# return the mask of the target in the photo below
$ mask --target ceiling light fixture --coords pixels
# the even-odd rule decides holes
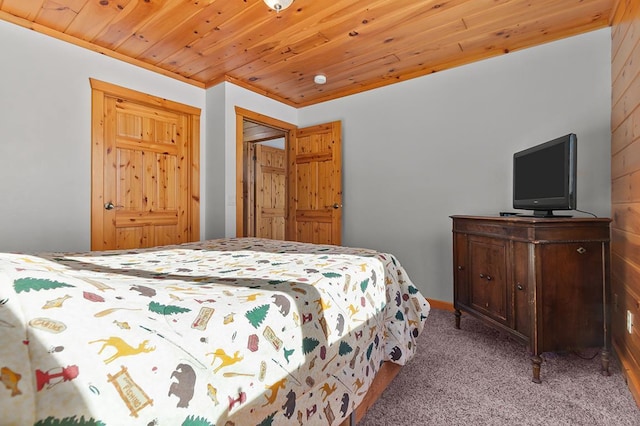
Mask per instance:
[[[277,12],[279,12],[287,8],[292,4],[293,0],[264,0],[264,3],[269,7]]]
[[[314,76],[314,82],[317,84],[321,85],[326,83],[327,79],[325,75],[321,74],[318,74]]]

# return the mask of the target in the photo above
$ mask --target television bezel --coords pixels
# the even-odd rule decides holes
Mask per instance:
[[[553,216],[553,210],[575,210],[577,207],[577,178],[576,174],[577,162],[577,137],[575,133],[571,133],[531,147],[513,154],[513,205],[514,209],[533,210],[535,216]],[[553,147],[558,145],[563,145],[564,160],[565,168],[563,176],[566,178],[564,184],[564,195],[560,197],[543,197],[528,199],[516,199],[517,186],[516,175],[516,160],[521,157]],[[544,172],[542,166],[540,171]]]

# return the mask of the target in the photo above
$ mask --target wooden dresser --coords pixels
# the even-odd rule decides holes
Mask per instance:
[[[609,374],[608,315],[607,308],[609,289],[609,218],[540,218],[516,216],[503,217],[465,216],[453,216],[453,249],[454,305],[456,317],[456,328],[460,328],[461,311],[471,314],[490,326],[508,333],[527,346],[532,356],[532,380],[540,384],[541,353],[556,352],[601,347],[602,374]]]

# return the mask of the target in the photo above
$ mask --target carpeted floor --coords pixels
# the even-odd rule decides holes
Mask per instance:
[[[357,426],[446,425],[575,425],[640,426],[640,411],[625,383],[617,360],[613,357],[610,369],[612,374],[608,377],[600,375],[600,360],[596,348],[581,354],[568,353],[564,354],[544,353],[541,373],[542,384],[536,384],[531,381],[531,365],[528,353],[524,346],[489,328],[470,316],[463,314],[460,331],[454,328],[454,313],[432,309],[423,332],[418,339],[418,353],[405,367]]]

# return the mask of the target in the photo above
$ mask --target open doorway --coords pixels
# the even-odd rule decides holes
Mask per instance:
[[[286,220],[287,181],[286,166],[286,147],[287,131],[255,122],[245,118],[243,122],[243,152],[244,162],[243,197],[245,201],[243,215],[245,236],[285,240]]]
[[[340,245],[342,229],[342,189],[341,122],[337,121],[299,128],[289,123],[236,107],[236,233],[238,237],[248,236],[250,210],[255,209],[254,202],[250,198],[251,186],[244,183],[251,179],[251,165],[254,156],[249,156],[250,147],[258,142],[245,143],[245,126],[250,127],[255,125],[256,132],[273,132],[284,137],[285,149],[285,171],[286,181],[284,185],[285,201],[285,224],[284,239],[293,241]],[[273,135],[258,137],[253,140],[271,139]],[[257,182],[254,194],[259,191]]]
[[[251,236],[287,240],[287,192],[288,179],[287,154],[289,134],[295,127],[294,125],[238,107],[236,109],[236,236]]]

